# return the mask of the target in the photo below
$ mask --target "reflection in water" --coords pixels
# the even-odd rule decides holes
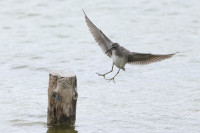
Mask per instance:
[[[64,125],[58,125],[60,126],[50,127],[49,127],[46,133],[77,133],[79,132],[75,130],[75,127],[71,127]]]

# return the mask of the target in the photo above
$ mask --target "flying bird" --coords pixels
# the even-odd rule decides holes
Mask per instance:
[[[140,53],[135,52],[131,52],[125,48],[121,46],[117,43],[113,43],[105,34],[92,23],[83,10],[84,16],[85,14],[85,19],[88,27],[95,40],[108,57],[112,58],[113,62],[112,65],[112,69],[108,72],[104,74],[102,74],[96,73],[100,76],[103,76],[104,78],[105,79],[111,81],[112,79],[114,83],[115,82],[114,79],[120,71],[121,69],[125,71],[125,66],[128,62],[128,64],[137,65],[143,65],[148,64],[170,58],[171,57],[177,53],[167,54],[162,54],[164,55],[158,54]],[[114,77],[107,79],[104,76],[113,71],[114,64],[117,68],[119,68],[118,72],[114,75]]]

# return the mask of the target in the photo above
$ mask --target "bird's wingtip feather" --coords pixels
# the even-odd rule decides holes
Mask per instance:
[[[180,53],[180,52],[176,52],[171,55],[174,55],[178,53]]]
[[[83,12],[86,17],[86,14],[83,8],[82,10]]]

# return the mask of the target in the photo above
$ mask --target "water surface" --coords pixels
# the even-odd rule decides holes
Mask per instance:
[[[0,112],[0,132],[15,133],[42,133],[65,132],[94,133],[119,133],[123,132],[130,133],[145,133],[150,132],[165,133],[169,132],[180,133],[200,133],[200,127],[200,53],[200,1],[196,0],[165,0],[161,1],[145,0],[108,1],[96,0],[79,1],[77,0],[36,0],[32,1],[22,0],[7,0],[0,2],[1,7],[0,20],[0,74],[1,72],[0,81],[0,103],[1,107]],[[46,125],[47,113],[47,101],[48,75],[50,70],[59,70],[74,71],[78,79],[78,90],[79,96],[77,104],[77,117],[75,129],[57,128],[48,129]],[[127,65],[125,73],[122,70],[116,78],[116,84],[106,81],[101,77],[97,76],[95,72],[104,73],[111,69],[112,60],[106,56],[95,42],[86,25],[82,11],[82,7],[85,10],[88,16],[113,42],[117,42],[132,51],[138,52],[162,54],[174,53],[179,51],[180,53],[170,59],[165,61],[144,66],[137,66]],[[112,77],[117,70],[115,67],[115,72],[107,76]]]

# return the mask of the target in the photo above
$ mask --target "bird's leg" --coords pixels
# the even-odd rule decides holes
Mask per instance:
[[[117,73],[116,72],[115,76],[109,79],[105,79],[111,81],[112,79],[114,83],[115,83],[114,79],[120,71],[120,68]]]
[[[99,76],[103,76],[105,80],[105,75],[107,75],[107,74],[112,72],[113,71],[114,63],[112,65],[112,69],[108,72],[104,74],[95,73],[99,75]]]

